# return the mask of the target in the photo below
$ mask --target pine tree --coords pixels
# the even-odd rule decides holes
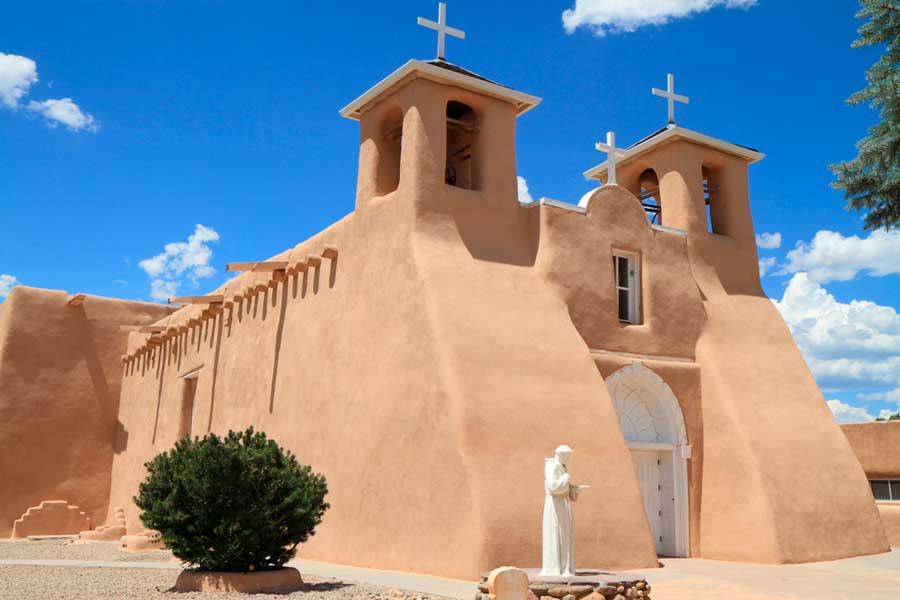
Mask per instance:
[[[900,227],[900,0],[860,0],[861,8],[856,17],[868,20],[859,29],[860,38],[851,45],[855,48],[886,44],[886,52],[866,73],[867,86],[847,99],[849,104],[869,103],[872,108],[880,110],[880,121],[869,129],[868,135],[857,143],[858,155],[854,160],[830,166],[837,178],[832,187],[843,190],[849,207],[859,210],[867,210],[864,223],[866,229]]]
[[[171,451],[160,454],[145,465],[149,476],[140,485],[135,504],[143,510],[141,520],[148,528],[158,530],[167,548],[180,560],[202,570],[244,572],[279,568],[294,556],[297,546],[313,535],[329,505],[325,500],[327,489],[325,477],[300,464],[294,455],[251,427],[243,432],[230,431],[224,439],[212,434],[202,438],[182,438]]]

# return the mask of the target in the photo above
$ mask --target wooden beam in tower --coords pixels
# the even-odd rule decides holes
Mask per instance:
[[[82,293],[78,293],[73,295],[68,298],[67,303],[70,306],[76,307],[82,305],[86,298],[86,295]]]
[[[323,251],[322,255],[324,258],[334,260],[338,255],[338,247],[331,245],[326,245]]]

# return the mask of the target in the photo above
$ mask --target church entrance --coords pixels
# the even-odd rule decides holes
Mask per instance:
[[[689,557],[687,485],[686,459],[690,456],[690,447],[686,445],[686,434],[680,406],[670,389],[654,372],[639,363],[635,363],[612,374],[606,380],[624,437],[630,449],[644,507],[658,555],[673,557]]]
[[[649,522],[658,555],[665,555],[663,543],[664,538],[662,524],[661,464],[660,452],[632,450],[632,457],[639,484],[642,499]]]

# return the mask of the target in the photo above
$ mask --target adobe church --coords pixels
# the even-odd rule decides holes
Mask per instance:
[[[761,288],[748,189],[748,166],[763,158],[757,151],[674,125],[673,102],[686,100],[670,88],[656,91],[671,104],[668,125],[626,149],[598,143],[609,159],[585,173],[601,185],[576,204],[546,199],[526,205],[517,200],[515,136],[518,117],[539,105],[540,99],[494,82],[445,60],[443,37],[462,33],[447,26],[443,9],[438,24],[438,59],[408,61],[339,112],[359,123],[360,137],[355,210],[317,235],[269,259],[229,265],[242,273],[204,296],[175,299],[174,307],[23,287],[15,288],[0,309],[0,536],[39,525],[43,500],[62,500],[93,527],[114,520],[114,507],[123,506],[129,533],[144,530],[132,500],[145,473],[143,464],[181,438],[254,425],[328,477],[330,510],[314,538],[300,548],[301,558],[470,579],[498,565],[540,565],[543,460],[563,442],[575,449],[569,466],[576,482],[592,485],[574,505],[576,566],[609,569],[656,567],[658,555],[770,563],[818,561],[888,551],[889,545],[865,473],[829,410],[784,321]]]

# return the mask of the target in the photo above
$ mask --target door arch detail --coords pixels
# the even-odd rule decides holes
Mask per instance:
[[[654,372],[638,361],[613,373],[605,380],[624,438],[632,453],[645,507],[659,555],[689,557],[687,461],[691,454],[680,404],[669,386]]]
[[[686,430],[681,409],[677,399],[667,384],[654,372],[638,361],[615,372],[605,380],[614,404],[622,431],[627,442],[652,443],[661,443],[681,446],[687,444]]]

